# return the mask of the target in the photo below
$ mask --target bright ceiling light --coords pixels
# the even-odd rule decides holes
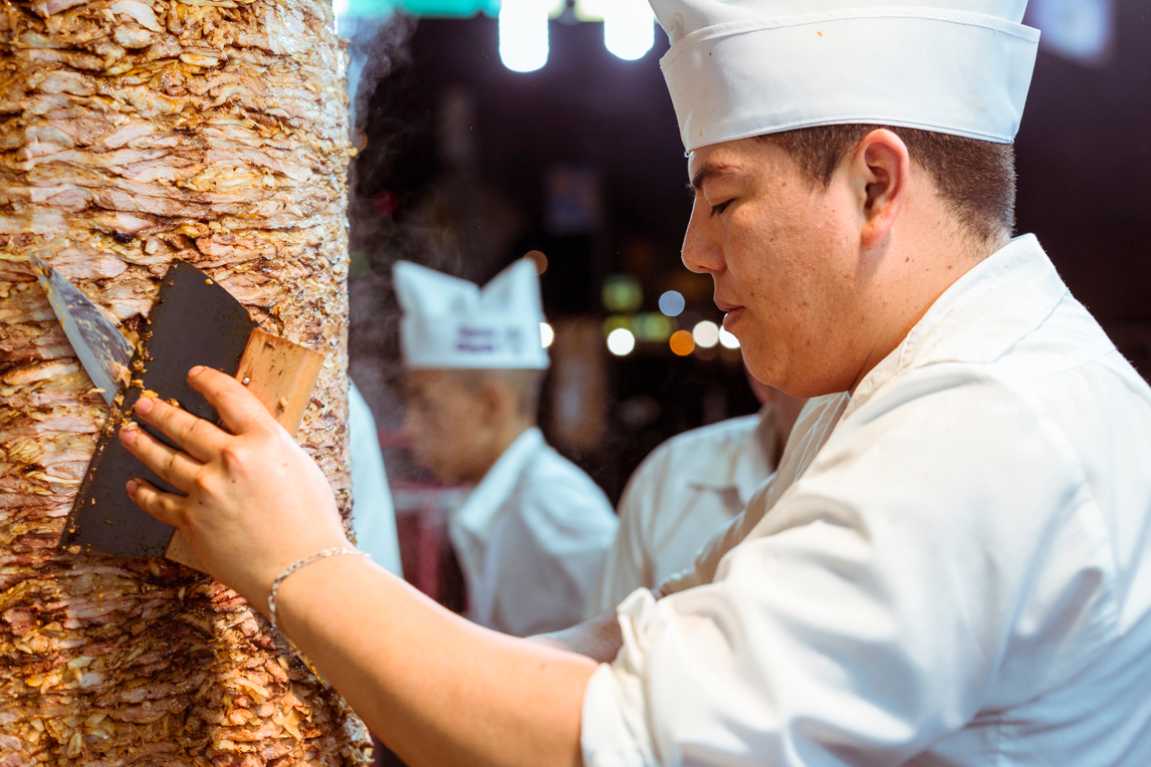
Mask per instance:
[[[732,350],[740,348],[740,343],[737,337],[729,331],[725,329],[720,329],[718,340],[723,347]]]
[[[693,340],[698,347],[705,349],[710,349],[715,347],[719,343],[720,335],[720,328],[715,322],[708,320],[697,323],[694,327],[692,333]]]
[[[635,349],[636,341],[634,334],[629,330],[625,328],[617,328],[607,335],[607,345],[608,349],[613,355],[621,357],[628,355]]]
[[[546,65],[549,55],[549,34],[548,5],[538,0],[502,0],[498,19],[500,56],[505,67],[514,72],[525,73],[536,71]]]
[[[541,322],[540,325],[541,341],[543,348],[548,349],[553,345],[555,338],[555,332],[552,326],[547,322]]]
[[[612,0],[604,9],[604,35],[605,45],[612,54],[621,59],[631,61],[643,58],[653,47],[655,38],[654,25],[654,16],[648,0]]]

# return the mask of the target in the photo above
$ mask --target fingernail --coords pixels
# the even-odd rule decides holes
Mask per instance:
[[[126,486],[127,491],[130,495],[134,495],[138,488],[140,483],[135,479],[127,481]]]
[[[135,408],[139,413],[146,414],[152,410],[154,403],[152,397],[140,397],[136,404]]]
[[[202,366],[197,365],[191,368],[189,372],[189,378],[192,378],[198,376],[206,369]]]

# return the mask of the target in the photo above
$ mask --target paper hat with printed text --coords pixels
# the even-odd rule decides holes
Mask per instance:
[[[415,369],[546,369],[550,363],[541,338],[542,307],[538,273],[534,263],[521,259],[503,271],[482,288],[471,282],[405,261],[398,261],[393,268],[395,288],[403,314],[401,326],[401,344],[405,366]]]

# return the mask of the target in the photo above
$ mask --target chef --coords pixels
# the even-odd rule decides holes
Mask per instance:
[[[604,493],[586,474],[547,445],[536,424],[539,390],[549,358],[541,343],[540,325],[543,320],[537,269],[529,260],[519,260],[481,289],[473,283],[408,262],[395,264],[394,284],[402,311],[401,342],[406,375],[407,415],[404,432],[417,460],[444,482],[475,484],[464,504],[449,515],[448,528],[467,591],[467,616],[476,623],[519,637],[577,624],[594,590],[616,527],[616,518]]]
[[[1014,169],[1012,151],[1035,60],[1038,32],[1023,25],[1024,0],[653,0],[673,44],[662,65],[677,113],[696,197],[681,256],[688,268],[708,275],[755,378],[808,398],[774,481],[683,579],[629,595],[610,624],[585,627],[549,641],[509,639],[448,614],[348,548],[323,476],[236,381],[207,369],[189,375],[224,416],[220,430],[159,401],[143,399],[139,415],[175,437],[178,453],[135,430],[123,434],[129,449],[189,496],[178,498],[136,481],[128,491],[141,507],[182,530],[210,570],[270,616],[405,760],[414,765],[1074,765],[1143,767],[1151,756],[1151,391],[1067,288],[1034,235],[1013,236]]]
[[[590,616],[613,610],[626,597],[640,587],[655,588],[692,565],[700,546],[739,515],[757,490],[771,478],[804,401],[748,379],[762,407],[757,414],[733,418],[682,433],[658,446],[641,464],[629,480],[618,508],[619,528],[602,574],[596,600],[586,612]]]

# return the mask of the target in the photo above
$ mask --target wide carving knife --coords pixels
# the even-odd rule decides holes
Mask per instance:
[[[102,309],[92,302],[85,294],[36,256],[30,256],[38,279],[63,330],[84,369],[108,405],[112,406],[119,391],[129,380],[130,363],[135,352],[134,346],[107,317]]]
[[[215,411],[187,384],[187,370],[198,364],[236,373],[288,431],[295,433],[323,361],[322,355],[257,329],[243,305],[201,271],[182,261],[174,262],[165,276],[139,343],[134,347],[96,305],[44,262],[33,260],[54,310],[81,363],[112,409],[79,491],[59,545],[69,551],[93,550],[128,557],[164,556],[196,567],[182,539],[170,528],[137,509],[127,497],[124,484],[139,475],[170,491],[159,478],[150,475],[120,444],[115,433],[141,394],[146,391],[178,404],[199,417],[217,421]]]

